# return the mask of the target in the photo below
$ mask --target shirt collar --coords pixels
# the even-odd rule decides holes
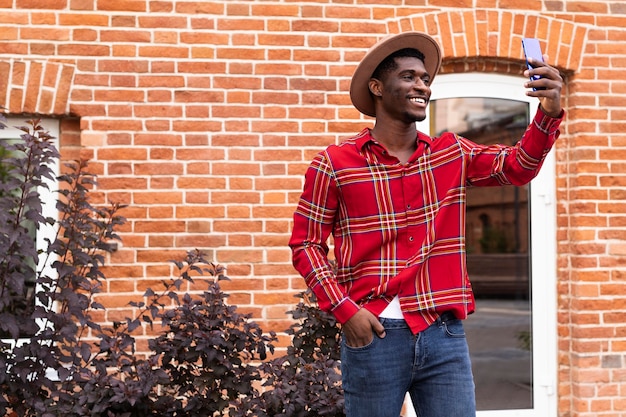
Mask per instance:
[[[372,137],[370,128],[365,128],[355,137],[355,142],[357,149],[361,152],[364,146],[369,143],[378,144],[378,142]],[[417,130],[417,141],[425,142],[423,144],[428,147],[432,146],[433,138]]]

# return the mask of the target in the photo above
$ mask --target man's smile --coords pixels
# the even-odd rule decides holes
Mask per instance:
[[[414,103],[421,104],[426,104],[426,99],[419,97],[411,97],[409,100]]]

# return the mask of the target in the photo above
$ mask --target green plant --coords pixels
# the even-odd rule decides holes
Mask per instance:
[[[0,224],[2,228],[0,235],[0,272],[2,279],[0,283],[0,335],[15,338],[24,333],[33,334],[39,329],[35,321],[27,319],[32,314],[35,305],[33,288],[39,255],[34,240],[34,231],[41,225],[54,223],[53,219],[43,218],[41,202],[38,197],[38,187],[48,187],[43,179],[54,177],[50,165],[58,156],[52,137],[40,127],[37,121],[30,121],[31,126],[18,127],[23,133],[20,140],[14,141],[0,140]],[[0,113],[0,129],[4,129],[6,120]]]
[[[131,303],[140,310],[135,318],[131,318],[99,333],[98,351],[84,367],[79,378],[73,378],[72,382],[78,385],[79,389],[62,388],[66,401],[52,404],[49,409],[57,415],[84,416],[202,416],[225,415],[231,403],[237,401],[239,394],[252,392],[252,382],[259,379],[256,366],[250,363],[254,359],[264,359],[267,351],[273,351],[273,334],[265,335],[256,323],[250,321],[249,316],[236,313],[236,307],[225,304],[226,295],[220,290],[219,281],[227,279],[221,266],[207,262],[200,251],[190,251],[184,261],[176,261],[179,276],[163,281],[163,290],[157,293],[148,288],[143,296],[149,301]],[[149,343],[152,354],[141,360],[135,353],[135,340],[131,333],[143,324],[162,327],[163,331]],[[208,289],[201,295],[181,294],[180,288],[183,283],[193,281],[193,275],[213,277],[207,281]]]
[[[90,331],[101,333],[100,325],[92,320],[90,312],[104,307],[94,302],[94,295],[100,291],[103,278],[100,268],[104,261],[104,254],[111,251],[110,241],[118,238],[113,229],[124,221],[117,213],[121,206],[114,205],[108,208],[94,207],[89,202],[87,196],[95,178],[85,171],[86,162],[68,164],[67,173],[57,179],[62,186],[57,203],[59,219],[43,217],[39,193],[40,187],[48,187],[44,179],[55,179],[50,166],[59,156],[51,137],[41,126],[38,120],[29,120],[30,127],[19,127],[24,132],[18,141],[0,141],[3,150],[0,210],[0,252],[0,328],[4,335],[0,345],[0,413],[11,411],[21,416],[50,416],[50,410],[67,402],[76,385],[84,378],[93,358],[94,347],[82,339]],[[48,240],[46,249],[37,249],[32,231],[51,225],[57,233],[54,239]],[[34,280],[34,288],[28,292],[25,283]],[[52,265],[50,270],[41,265]]]
[[[88,165],[83,161],[68,164],[64,174],[56,178],[60,188],[57,201],[58,219],[42,217],[38,187],[45,187],[45,178],[54,179],[49,164],[59,157],[52,140],[36,120],[31,120],[18,142],[0,141],[0,358],[0,415],[53,417],[226,416],[341,416],[343,405],[338,362],[339,331],[333,317],[317,309],[309,292],[305,294],[291,314],[296,322],[286,331],[294,339],[286,355],[267,359],[267,353],[274,353],[275,333],[265,333],[249,314],[241,314],[227,302],[228,295],[221,290],[220,282],[226,279],[224,268],[207,261],[199,250],[191,251],[183,261],[173,261],[179,273],[164,281],[161,291],[147,290],[142,301],[131,303],[138,314],[107,327],[94,319],[94,312],[106,309],[96,301],[106,279],[101,268],[114,247],[111,242],[120,239],[115,230],[126,221],[119,214],[122,206],[114,204],[104,208],[90,204],[89,194],[97,179],[87,171]],[[150,353],[144,357],[136,354],[136,332],[148,326],[157,334],[149,343]],[[45,226],[53,227],[57,235],[38,251],[33,240],[33,231]],[[200,294],[181,293],[182,284],[205,279],[208,288]],[[35,281],[36,291],[27,290],[25,282]],[[0,112],[0,129],[6,120]]]
[[[292,344],[287,349],[287,354],[261,364],[260,369],[265,381],[263,385],[266,389],[257,396],[249,397],[233,416],[280,417],[296,416],[303,417],[326,416],[338,417],[344,415],[340,368],[340,332],[334,317],[318,309],[312,292],[307,291],[299,295],[301,299],[294,310],[288,312],[296,320],[285,333],[292,335]]]
[[[251,315],[238,313],[236,306],[228,306],[225,301],[228,296],[220,289],[219,282],[226,278],[220,266],[212,265],[212,274],[218,278],[208,283],[208,288],[199,298],[186,294],[180,300],[173,294],[177,307],[172,309],[166,309],[157,315],[166,329],[160,336],[150,342],[150,347],[161,363],[162,371],[168,375],[169,379],[162,387],[175,400],[166,415],[191,416],[212,415],[224,415],[233,403],[237,403],[242,395],[257,395],[253,384],[261,379],[257,367],[251,363],[255,359],[266,359],[268,350],[273,354],[275,334],[264,335],[262,329],[254,322],[250,320]]]

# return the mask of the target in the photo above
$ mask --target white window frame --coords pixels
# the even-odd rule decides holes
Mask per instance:
[[[56,225],[42,224],[37,232],[36,239],[36,249],[43,251],[39,258],[37,268],[37,273],[49,276],[54,276],[55,272],[52,266],[54,259],[52,255],[48,256],[45,252],[47,245],[47,240],[54,241],[57,233]],[[58,182],[49,178],[44,178],[43,181],[48,188],[42,186],[37,188],[42,204],[42,215],[47,218],[58,219],[58,211],[56,207],[58,186]],[[14,127],[17,126],[26,126],[31,127],[26,122],[30,118],[26,116],[9,116],[6,123],[7,127],[4,129],[0,129],[0,140],[20,138],[25,132]],[[53,138],[53,144],[59,150],[60,121],[56,119],[47,118],[40,120],[40,124]],[[55,179],[59,174],[59,160],[55,159],[51,163],[50,168]],[[42,289],[35,285],[35,293]],[[22,343],[27,339],[19,339],[17,343]],[[39,303],[35,297],[35,302]],[[6,339],[5,342],[11,342]]]
[[[554,151],[551,151],[546,159],[538,176],[532,181],[530,189],[531,243],[532,315],[532,333],[533,409],[477,411],[477,417],[557,417],[557,350],[556,239],[556,215],[555,202],[556,198],[555,163]],[[451,98],[480,97],[523,101],[529,104],[529,115],[531,121],[538,107],[538,99],[525,95],[526,89],[522,86],[526,78],[497,74],[477,73],[439,74],[433,83],[431,100]],[[418,129],[427,134],[430,130],[430,122],[428,117],[422,122],[417,123]],[[411,410],[408,416],[414,416]]]

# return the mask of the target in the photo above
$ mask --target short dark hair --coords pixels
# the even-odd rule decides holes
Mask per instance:
[[[423,63],[425,59],[424,54],[420,51],[414,48],[405,48],[397,51],[393,53],[388,56],[377,66],[372,75],[372,77],[380,80],[388,73],[396,69],[397,67],[396,58],[403,58],[408,57],[420,59]]]

